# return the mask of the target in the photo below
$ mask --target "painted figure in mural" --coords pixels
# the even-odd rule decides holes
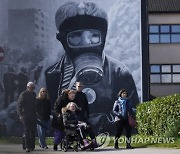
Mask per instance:
[[[35,86],[33,82],[28,82],[27,85],[27,89],[20,94],[18,101],[17,109],[17,113],[21,122],[22,122],[24,131],[25,143],[24,147],[22,148],[26,148],[26,152],[29,152],[34,150],[35,146],[35,136],[37,120],[36,109],[36,93],[34,92]]]
[[[28,81],[28,76],[25,68],[23,67],[22,67],[19,74],[17,76],[17,83],[18,81],[17,85],[18,95],[20,95],[20,93],[26,89],[26,85]]]
[[[8,70],[5,74],[4,72],[3,78],[4,94],[4,109],[6,109],[10,103],[12,103],[14,100],[14,96],[16,89],[16,78],[17,78],[13,68],[9,66],[8,69]]]
[[[3,92],[4,90],[4,89],[1,83],[0,84],[0,91]]]
[[[34,72],[34,83],[37,84],[42,70],[44,68],[41,66],[37,66],[37,67]]]
[[[107,18],[107,14],[94,3],[92,2],[85,2],[81,3],[75,2],[70,2],[61,6],[57,11],[55,16],[56,26],[58,31],[57,38],[62,44],[66,53],[62,57],[59,62],[48,68],[45,73],[47,87],[49,92],[52,103],[53,104],[60,93],[64,89],[75,89],[75,85],[76,81],[83,82],[84,86],[83,92],[86,93],[88,100],[90,112],[91,116],[94,113],[109,113],[112,109],[112,101],[116,99],[119,89],[125,88],[128,92],[132,101],[132,105],[134,108],[139,101],[137,92],[135,84],[132,76],[126,67],[119,61],[114,59],[103,52],[106,39],[107,29],[108,25]]]

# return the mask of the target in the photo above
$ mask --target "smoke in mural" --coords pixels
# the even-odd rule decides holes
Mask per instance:
[[[140,12],[141,0],[107,0],[106,2],[99,0],[75,0],[77,1],[64,0],[60,1],[56,0],[52,1],[44,0],[28,0],[25,2],[22,0],[0,0],[0,46],[5,50],[5,58],[0,64],[1,75],[0,76],[0,123],[6,124],[7,134],[17,134],[21,133],[19,128],[20,126],[16,113],[16,106],[18,98],[21,92],[26,89],[26,85],[28,81],[33,81],[36,85],[36,93],[42,87],[47,87],[50,97],[52,111],[55,101],[64,89],[75,89],[75,83],[78,81],[83,82],[84,87],[83,91],[87,96],[90,113],[89,121],[91,121],[92,125],[96,132],[109,131],[113,128],[114,117],[112,113],[113,104],[117,97],[118,92],[122,89],[127,89],[133,109],[141,101],[142,95],[141,56],[141,43],[140,39],[141,31],[140,27],[141,17]],[[12,126],[17,129],[12,130]]]

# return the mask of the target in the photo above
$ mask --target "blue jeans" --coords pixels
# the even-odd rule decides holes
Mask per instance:
[[[38,124],[37,125],[37,129],[39,141],[40,146],[43,147],[47,147],[46,140],[46,129],[49,128],[49,121],[46,121],[38,119],[39,122],[40,120],[41,124],[42,125]]]

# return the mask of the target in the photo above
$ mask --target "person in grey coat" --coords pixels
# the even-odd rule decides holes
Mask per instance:
[[[24,132],[25,138],[25,144],[26,152],[29,152],[34,150],[35,146],[35,135],[37,119],[36,112],[36,93],[34,92],[35,86],[33,82],[28,82],[27,85],[27,89],[21,93],[18,100],[17,111],[19,118],[23,125]]]

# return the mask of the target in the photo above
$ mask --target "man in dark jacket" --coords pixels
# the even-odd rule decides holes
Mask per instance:
[[[76,82],[76,93],[74,102],[78,105],[77,106],[81,108],[81,117],[84,118],[86,118],[81,120],[85,120],[89,118],[89,110],[88,101],[85,93],[82,92],[83,87],[83,83],[81,82]]]
[[[84,121],[89,125],[88,132],[90,135],[90,137],[92,140],[94,148],[98,147],[95,137],[92,127],[90,127],[90,124],[88,120],[89,118],[89,110],[88,101],[85,93],[82,92],[83,87],[83,83],[81,82],[76,82],[76,93],[74,101],[81,110],[79,117],[80,120],[83,121]]]
[[[34,91],[35,87],[34,83],[32,82],[28,82],[27,85],[27,89],[20,94],[18,102],[17,111],[18,114],[21,121],[23,125],[25,138],[25,144],[26,152],[29,152],[34,150],[35,146],[35,134],[37,118],[36,115],[36,95]]]

